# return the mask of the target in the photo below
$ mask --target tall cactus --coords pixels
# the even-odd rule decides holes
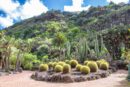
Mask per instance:
[[[100,55],[99,46],[99,42],[96,34],[95,42],[95,46],[94,50],[95,48],[96,57],[98,58]]]
[[[66,59],[70,59],[71,55],[71,46],[70,42],[67,42],[66,45]]]
[[[88,43],[86,39],[87,38],[82,38],[84,39],[80,39],[77,49],[77,51],[79,55],[79,59],[82,63],[83,62],[87,59],[88,53],[90,50],[89,45],[88,47]]]

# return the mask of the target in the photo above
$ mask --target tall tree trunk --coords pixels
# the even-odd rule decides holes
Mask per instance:
[[[20,66],[20,49],[19,52],[18,52],[16,61],[15,70],[17,72]]]

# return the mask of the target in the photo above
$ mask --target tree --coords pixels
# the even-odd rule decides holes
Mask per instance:
[[[4,31],[0,33],[0,60],[1,68],[6,71],[9,71],[10,69],[9,65],[10,67],[10,60],[9,62],[11,54],[11,51],[12,53],[11,48],[15,39],[8,36],[5,36],[5,32]]]
[[[59,32],[57,33],[56,34],[53,40],[54,45],[59,47],[60,52],[59,61],[61,58],[60,59],[61,55],[61,49],[67,40],[67,39],[64,34],[64,33]]]

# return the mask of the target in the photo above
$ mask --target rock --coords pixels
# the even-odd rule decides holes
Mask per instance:
[[[74,82],[70,75],[63,75],[62,78],[62,82],[69,83],[70,83]]]
[[[83,76],[79,76],[75,78],[74,79],[75,82],[80,82],[88,80],[87,79],[85,75],[85,77]]]

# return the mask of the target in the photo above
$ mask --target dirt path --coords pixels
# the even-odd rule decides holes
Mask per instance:
[[[8,76],[4,76],[0,77],[0,87],[128,87],[121,83],[124,81],[125,81],[127,75],[127,71],[121,70],[119,70],[119,71],[106,78],[101,79],[92,81],[89,81],[77,83],[71,83],[67,84],[61,83],[50,83],[39,81],[34,81],[34,80],[30,78],[30,75],[33,73],[29,71],[24,71],[23,73],[19,74],[10,75]]]

